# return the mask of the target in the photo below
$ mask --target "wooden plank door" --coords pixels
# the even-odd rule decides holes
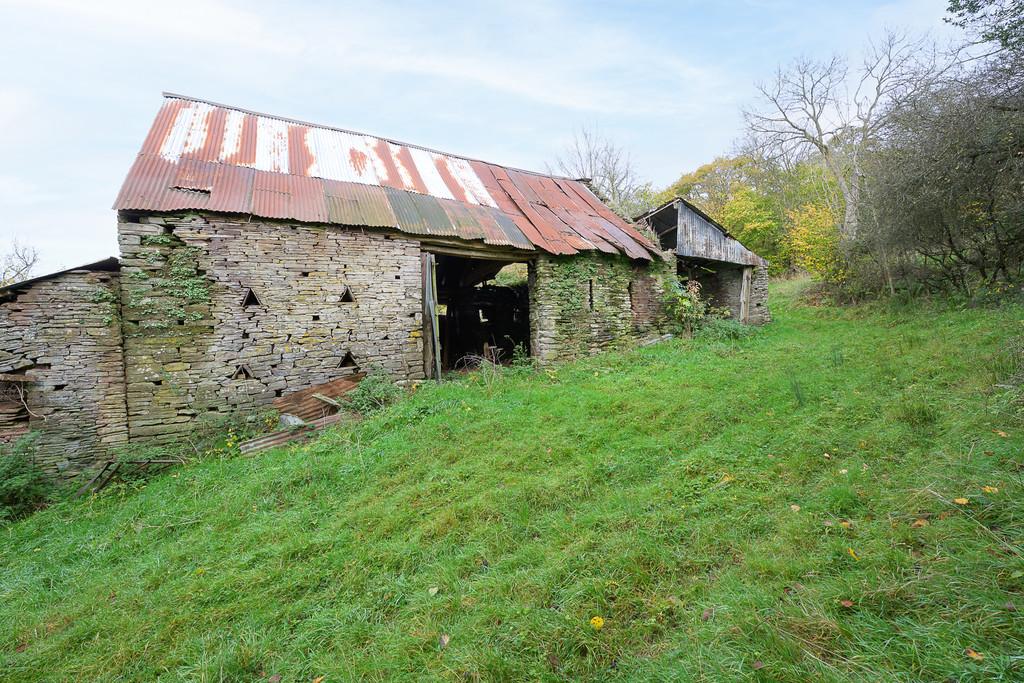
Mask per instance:
[[[739,318],[741,323],[748,323],[749,319],[749,314],[752,284],[752,275],[753,269],[746,266],[743,270],[741,287],[740,304],[740,314]]]
[[[434,254],[425,252],[421,256],[423,307],[422,315],[423,325],[422,329],[424,358],[424,376],[429,379],[441,379],[440,345],[439,341],[437,311],[436,264]]]

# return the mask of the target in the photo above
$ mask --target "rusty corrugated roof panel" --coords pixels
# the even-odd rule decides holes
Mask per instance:
[[[206,210],[298,221],[392,228],[413,234],[483,241],[487,244],[568,254],[589,250],[623,253],[634,259],[650,259],[659,248],[602,204],[581,182],[499,166],[363,134],[255,113],[169,93],[115,202],[115,209],[146,211]]]
[[[397,220],[384,189],[376,186],[329,180],[322,180],[329,217],[327,222],[348,225],[356,225],[374,227],[393,227],[397,225]]]

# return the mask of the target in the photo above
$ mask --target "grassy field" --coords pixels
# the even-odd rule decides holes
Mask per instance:
[[[60,504],[0,531],[0,679],[89,681],[542,680],[807,681],[1024,680],[1024,425],[999,383],[1022,364],[1009,341],[1024,334],[1024,308],[957,311],[947,306],[840,309],[799,305],[793,281],[773,288],[774,324],[743,340],[678,340],[545,371],[510,370],[493,381],[478,377],[422,389],[393,409],[306,446],[190,465],[138,488],[121,488],[84,501]]]

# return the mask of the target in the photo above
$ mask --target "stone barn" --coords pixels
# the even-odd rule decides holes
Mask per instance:
[[[40,460],[49,470],[72,476],[130,443],[181,444],[202,417],[315,398],[322,385],[352,384],[355,376],[375,369],[406,385],[464,367],[471,358],[504,362],[528,354],[542,364],[567,360],[660,333],[664,292],[678,273],[697,279],[742,321],[766,322],[764,261],[744,248],[708,217],[679,199],[643,217],[654,231],[638,228],[615,215],[579,180],[520,170],[377,137],[167,94],[114,203],[121,256],[0,288],[0,441],[38,431]]]
[[[663,249],[675,254],[678,277],[683,281],[694,280],[700,284],[702,293],[716,306],[729,309],[732,318],[743,323],[760,324],[769,322],[771,318],[767,303],[768,293],[768,263],[729,234],[726,229],[694,205],[678,197],[636,218],[635,222],[647,225],[657,237]]]
[[[503,361],[525,353],[545,363],[570,359],[657,332],[666,277],[672,277],[672,261],[654,240],[614,214],[581,181],[510,168],[373,136],[271,116],[167,94],[115,201],[121,261],[83,267],[0,290],[0,372],[23,400],[6,401],[8,437],[30,427],[62,433],[42,440],[47,466],[73,473],[125,441],[161,444],[179,441],[201,416],[265,406],[301,390],[377,368],[403,384],[440,376],[474,356]]]

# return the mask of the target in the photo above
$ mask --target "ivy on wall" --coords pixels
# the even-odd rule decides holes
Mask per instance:
[[[142,258],[153,265],[154,269],[142,269],[130,272],[128,276],[132,285],[125,303],[133,312],[132,318],[139,319],[139,329],[163,330],[200,321],[205,318],[210,301],[209,284],[198,263],[203,251],[198,247],[188,246],[173,234],[143,235],[139,244],[147,249]]]
[[[592,253],[563,257],[541,256],[531,266],[531,311],[534,353],[543,360],[574,358],[591,353],[599,349],[632,339],[634,335],[634,314],[631,298],[632,287],[651,287],[651,278],[675,277],[672,267],[659,261],[638,267],[627,258],[599,253]]]

